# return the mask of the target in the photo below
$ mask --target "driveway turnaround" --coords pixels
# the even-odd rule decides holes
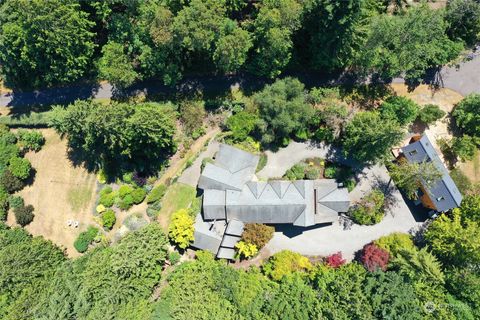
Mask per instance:
[[[364,168],[356,167],[359,181],[355,189],[350,193],[352,203],[359,200],[373,188],[381,188],[386,194],[388,206],[386,215],[381,223],[371,226],[354,225],[348,230],[344,230],[344,227],[337,222],[332,225],[318,226],[310,228],[300,228],[288,225],[277,225],[275,234],[272,240],[267,244],[266,249],[273,253],[287,249],[306,255],[321,255],[326,256],[340,251],[346,259],[353,259],[355,252],[361,249],[365,245],[382,236],[395,232],[402,232],[406,233],[419,227],[423,222],[417,221],[404,200],[401,194],[390,179],[387,169],[382,164]],[[291,167],[296,163],[306,158],[319,157],[353,165],[353,161],[340,157],[338,150],[322,145],[315,146],[309,143],[292,142],[286,147],[274,152],[267,151],[268,161],[266,167],[257,174],[259,179],[277,178],[282,176]]]

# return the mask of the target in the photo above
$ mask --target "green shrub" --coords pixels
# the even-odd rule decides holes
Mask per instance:
[[[132,206],[134,203],[133,198],[131,194],[127,194],[123,199],[119,199],[121,200],[117,203],[117,205],[121,210],[127,210],[132,207]]]
[[[119,197],[122,199],[126,197],[127,195],[131,194],[131,192],[135,189],[131,186],[129,185],[123,185],[119,188],[118,193]]]
[[[331,179],[336,178],[337,174],[338,168],[334,166],[329,166],[325,168],[324,174],[325,178]]]
[[[309,131],[307,129],[303,128],[295,133],[295,138],[301,141],[303,141],[307,140],[310,136]]]
[[[167,188],[165,185],[161,184],[152,189],[152,190],[148,195],[146,199],[147,203],[153,203],[158,201],[162,199],[167,189]]]
[[[420,109],[420,110],[417,118],[422,122],[428,125],[434,123],[438,120],[445,116],[446,113],[442,110],[436,105],[432,104],[428,104],[424,106]]]
[[[268,161],[268,158],[266,154],[265,153],[261,153],[258,164],[256,170],[256,172],[258,172],[262,170],[266,165]]]
[[[322,126],[323,127],[320,127],[315,131],[313,136],[315,140],[319,141],[323,141],[328,143],[332,143],[335,139],[334,132],[330,128]]]
[[[23,188],[24,186],[24,182],[12,174],[9,170],[5,170],[1,176],[0,179],[0,183],[1,187],[7,191],[9,193],[13,193]]]
[[[307,167],[306,172],[305,170],[305,175],[306,179],[310,180],[314,180],[319,179],[320,175],[320,171],[318,168],[314,167]]]
[[[31,205],[26,205],[28,206],[23,206],[15,208],[14,211],[16,222],[23,227],[27,225],[33,221],[34,216],[33,212],[35,208]]]
[[[7,166],[12,158],[17,157],[19,156],[20,152],[18,146],[9,142],[4,141],[0,139],[0,168],[3,168]]]
[[[26,130],[19,130],[17,134],[18,138],[18,141],[21,147],[26,150],[31,150],[36,152],[39,151],[44,144],[45,143],[45,139],[42,134],[42,133],[38,131]]]
[[[112,207],[115,202],[117,196],[116,192],[112,192],[106,193],[108,192],[103,192],[105,189],[100,192],[100,194],[99,203],[108,208]],[[111,192],[111,187],[110,190]]]
[[[304,179],[305,175],[305,169],[306,165],[303,163],[296,163],[291,169],[287,170],[286,174],[285,175],[287,179],[292,180],[299,180]]]
[[[127,172],[122,175],[122,181],[127,184],[132,184],[133,182],[133,172]]]
[[[142,188],[136,188],[131,192],[130,196],[131,194],[133,201],[134,204],[138,204],[142,202],[145,199],[146,195],[146,191]]]
[[[150,207],[156,210],[160,210],[162,206],[161,201],[156,201],[156,202],[149,204],[149,208]]]
[[[5,221],[7,217],[8,210],[9,204],[9,197],[8,192],[4,189],[0,188],[0,221]]]
[[[168,260],[169,260],[171,265],[176,265],[180,260],[181,256],[177,251],[173,251],[168,253]]]
[[[253,244],[259,249],[263,248],[273,237],[275,229],[273,227],[262,224],[256,223],[246,223],[241,238],[245,243]]]
[[[411,235],[404,233],[396,232],[380,238],[374,241],[377,246],[389,252],[391,257],[394,257],[403,250],[411,250],[415,248]]]
[[[102,226],[108,229],[112,229],[113,225],[115,224],[116,220],[115,212],[111,209],[107,210],[102,214]]]
[[[350,192],[356,187],[356,180],[354,179],[349,179],[345,181],[344,180],[344,185],[347,189],[349,193]]]
[[[283,250],[273,255],[263,266],[263,272],[268,276],[275,280],[281,280],[285,276],[293,273],[294,272],[307,271],[307,272],[313,269],[313,266],[306,256],[305,257],[298,253],[287,250]]]
[[[374,190],[362,199],[360,203],[352,207],[349,214],[356,223],[363,225],[372,225],[378,223],[383,219],[384,215],[384,206],[385,198],[384,193],[377,189]]]
[[[154,219],[158,216],[159,210],[160,209],[155,209],[154,207],[148,206],[146,210],[146,213],[149,218]]]
[[[236,114],[231,116],[227,119],[226,124],[227,128],[232,132],[232,136],[233,140],[238,141],[242,141],[246,140],[250,133],[254,130],[255,126],[258,121],[258,117],[255,114],[244,111],[241,111]]]
[[[100,192],[100,196],[107,194],[112,193],[113,190],[111,186],[105,186]]]
[[[451,142],[451,151],[463,161],[468,161],[473,159],[476,153],[477,149],[477,139],[464,134],[462,137],[454,137]]]
[[[22,180],[26,179],[30,176],[31,170],[31,165],[28,159],[17,157],[13,157],[10,161],[9,168],[10,172],[16,177]]]
[[[7,127],[7,131],[0,134],[0,141],[5,144],[14,145],[16,144],[18,140],[16,136],[12,132],[8,131],[8,129]]]
[[[24,206],[24,199],[20,196],[10,196],[8,200],[10,208],[16,208]]]
[[[87,251],[88,247],[93,241],[97,235],[98,233],[98,229],[94,227],[90,226],[87,230],[88,231],[81,232],[77,238],[74,243],[74,246],[77,251],[81,253]]]

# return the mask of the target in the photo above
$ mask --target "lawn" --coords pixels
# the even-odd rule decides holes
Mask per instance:
[[[41,131],[46,139],[46,143],[39,152],[28,152],[26,156],[31,162],[33,167],[36,171],[32,184],[25,187],[17,194],[24,198],[26,204],[32,204],[35,209],[33,222],[25,228],[35,236],[41,235],[57,244],[66,248],[68,255],[74,257],[79,255],[73,247],[73,243],[78,234],[86,229],[90,224],[94,224],[92,212],[94,205],[93,196],[95,192],[96,182],[95,175],[81,167],[72,165],[67,155],[67,143],[58,136],[53,129],[42,129]],[[69,218],[79,222],[79,228],[74,228],[67,225]],[[9,214],[8,220],[10,224],[14,223],[13,214]]]
[[[159,221],[163,228],[166,229],[170,221],[170,218],[172,214],[180,209],[189,207],[195,198],[196,194],[196,189],[193,187],[185,184],[179,183],[175,183],[169,187],[167,192],[163,198],[162,203],[162,207],[159,213]]]
[[[78,212],[86,208],[90,203],[92,198],[93,192],[93,185],[86,185],[84,186],[79,186],[75,188],[71,188],[68,190],[67,197],[69,203],[73,212]]]

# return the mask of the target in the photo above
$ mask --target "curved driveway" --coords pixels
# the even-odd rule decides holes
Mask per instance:
[[[395,232],[407,232],[420,226],[423,221],[417,221],[407,205],[399,191],[390,180],[387,170],[382,164],[369,167],[356,167],[359,182],[354,190],[350,193],[352,201],[356,201],[373,188],[379,187],[386,192],[388,205],[387,214],[380,224],[372,226],[353,225],[350,230],[345,230],[338,222],[332,225],[301,228],[288,225],[278,227],[272,240],[267,244],[266,249],[272,254],[281,250],[287,249],[307,255],[319,255],[326,256],[340,251],[346,259],[353,259],[354,253],[370,242],[382,236]],[[322,145],[315,146],[308,143],[291,142],[288,147],[281,149],[274,153],[267,150],[268,161],[266,167],[257,174],[260,179],[266,179],[281,176],[294,164],[306,158],[313,157],[319,157],[353,164],[353,162],[340,157],[334,148]]]

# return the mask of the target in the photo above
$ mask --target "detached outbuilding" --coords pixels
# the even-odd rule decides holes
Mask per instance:
[[[457,187],[432,144],[426,135],[422,136],[415,136],[411,138],[410,143],[402,148],[399,157],[404,157],[407,161],[411,163],[432,162],[438,170],[442,173],[442,178],[429,187],[424,182],[418,192],[418,198],[425,207],[438,212],[446,212],[461,205],[462,195]]]

